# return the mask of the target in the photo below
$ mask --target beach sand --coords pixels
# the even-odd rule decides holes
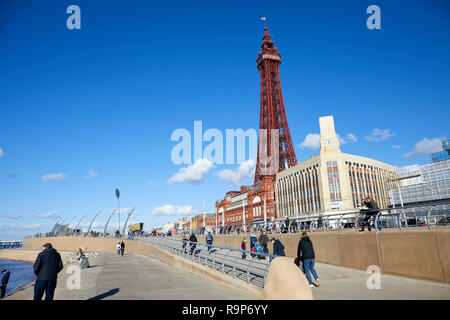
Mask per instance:
[[[5,260],[11,260],[24,261],[34,263],[38,254],[42,251],[38,250],[23,249],[17,248],[19,249],[8,249],[0,250],[0,259]],[[58,251],[60,254],[63,261],[64,262],[68,261],[73,255],[75,251]]]

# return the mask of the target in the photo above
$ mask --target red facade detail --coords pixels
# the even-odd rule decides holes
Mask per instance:
[[[257,161],[255,173],[255,183],[259,182],[264,174],[261,169],[267,167],[267,165],[272,166],[275,170],[274,174],[297,164],[297,160],[294,149],[289,129],[282,95],[279,70],[279,66],[281,62],[281,57],[268,32],[268,28],[266,26],[263,41],[257,60],[257,67],[260,73],[260,130],[265,128],[267,137],[267,145],[267,150],[261,150],[261,143],[258,144],[258,148]],[[271,144],[272,129],[276,129],[279,134],[278,144],[279,158],[278,164],[267,163],[267,161],[262,161],[265,152],[268,159],[272,156]]]

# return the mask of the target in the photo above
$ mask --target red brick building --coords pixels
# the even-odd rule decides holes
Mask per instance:
[[[274,199],[274,190],[273,177],[269,176],[263,176],[261,181],[251,186],[242,186],[240,191],[233,191],[227,192],[224,199],[216,202],[216,218],[218,226],[225,226],[242,225],[244,222],[243,212],[245,216],[245,223],[248,224],[254,221],[264,221],[265,216],[267,221],[271,221],[276,218]]]
[[[203,214],[199,214],[193,217],[192,218],[192,229],[200,229],[204,226],[203,223]],[[214,227],[215,225],[215,214],[205,214],[205,227]]]

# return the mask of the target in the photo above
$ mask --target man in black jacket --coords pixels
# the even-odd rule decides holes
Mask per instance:
[[[314,268],[315,256],[313,245],[307,233],[303,231],[301,238],[298,245],[297,256],[303,263],[304,272],[311,287],[315,286],[314,285],[311,278],[310,271],[316,281],[316,286],[319,287],[320,285],[320,281],[316,272]]]
[[[268,253],[268,245],[269,239],[267,235],[265,230],[264,229],[258,239],[260,245],[263,246],[264,253]]]
[[[280,240],[273,238],[272,237],[271,241],[273,245],[273,255],[281,256],[285,256],[284,247]]]
[[[63,265],[61,257],[59,253],[54,249],[50,243],[44,244],[42,252],[40,252],[34,264],[34,272],[37,276],[34,288],[34,300],[41,300],[45,291],[45,300],[53,300],[54,292],[56,287],[57,281],[57,274],[63,269]]]
[[[125,243],[122,241],[121,240],[120,247],[120,253],[122,257],[124,254],[125,247]]]
[[[198,241],[194,233],[192,233],[189,239],[190,243],[190,253],[191,255],[195,252],[196,244]]]

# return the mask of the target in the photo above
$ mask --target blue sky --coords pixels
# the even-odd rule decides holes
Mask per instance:
[[[25,234],[48,231],[58,218],[88,215],[83,222],[87,223],[100,209],[106,211],[98,217],[99,229],[107,218],[106,212],[118,206],[113,191],[120,187],[122,208],[137,206],[138,214],[132,222],[142,221],[153,227],[177,218],[166,213],[201,212],[203,199],[208,212],[213,212],[215,200],[223,198],[225,191],[238,188],[229,181],[252,183],[249,166],[228,174],[219,174],[225,169],[236,170],[238,165],[199,164],[191,170],[197,179],[184,179],[184,183],[168,183],[169,179],[185,166],[171,163],[171,150],[177,144],[169,139],[176,128],[185,128],[193,132],[194,120],[202,120],[204,129],[257,129],[259,124],[259,75],[255,62],[262,39],[264,26],[259,17],[266,16],[271,35],[282,56],[280,71],[284,101],[293,142],[300,162],[319,152],[307,137],[319,133],[318,116],[334,115],[336,130],[347,143],[340,146],[343,152],[366,156],[398,166],[429,162],[428,152],[437,148],[441,139],[450,138],[448,123],[450,99],[450,4],[446,1],[283,1],[196,1],[192,2],[110,1],[41,1],[2,0],[0,8],[0,239],[22,238]],[[381,30],[368,30],[366,7],[376,3],[381,9]],[[81,30],[67,30],[67,6],[77,4],[81,10]]]

